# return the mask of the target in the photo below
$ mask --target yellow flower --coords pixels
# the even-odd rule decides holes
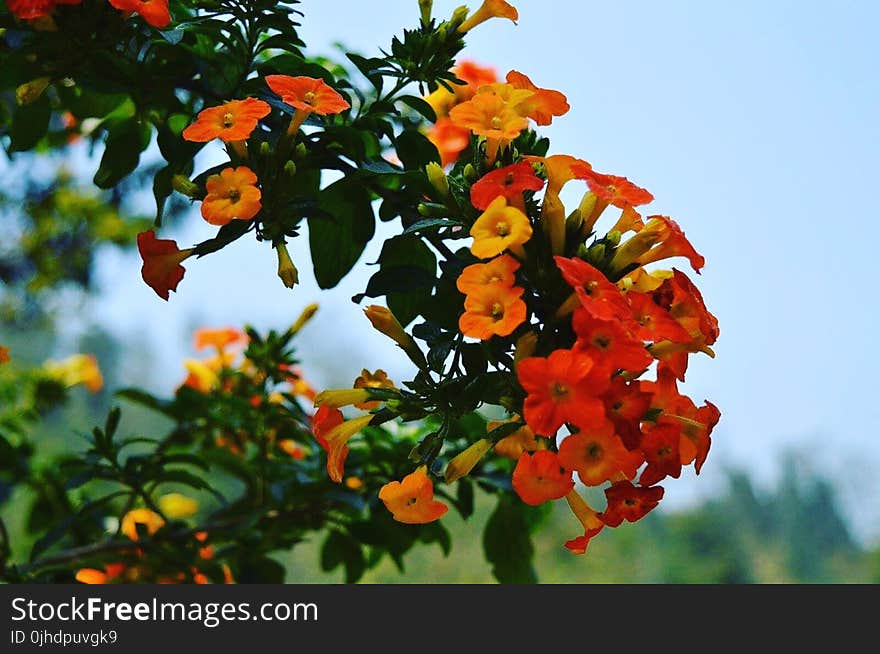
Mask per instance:
[[[485,439],[480,439],[471,445],[456,456],[448,463],[445,472],[445,482],[452,483],[465,476],[467,476],[485,454],[492,448],[493,444],[491,440]]]
[[[61,361],[47,361],[44,365],[44,370],[51,376],[67,387],[71,387],[82,384],[92,393],[98,393],[103,387],[103,378],[96,359],[92,354],[76,354]]]
[[[500,196],[491,203],[487,209],[476,221],[469,232],[475,238],[470,251],[476,256],[483,259],[494,257],[507,249],[521,258],[526,258],[522,245],[532,237],[532,228],[527,216],[519,208],[507,206],[506,198]]]
[[[338,483],[342,481],[344,473],[344,459],[348,452],[347,444],[350,439],[368,425],[373,418],[373,414],[367,414],[358,418],[347,420],[334,427],[324,435],[328,457],[327,470],[332,480]]]
[[[121,526],[121,532],[132,540],[138,540],[138,534],[137,525],[142,525],[146,527],[147,533],[151,535],[164,526],[165,522],[162,517],[150,509],[142,508],[138,508],[130,511],[123,516]]]
[[[162,496],[158,499],[158,506],[167,517],[172,519],[176,519],[189,517],[197,513],[199,506],[198,501],[179,493],[170,493]]]
[[[492,18],[507,18],[515,23],[518,19],[518,12],[514,6],[504,0],[485,0],[482,5],[459,26],[458,31],[462,33],[466,33],[478,25]]]
[[[360,376],[354,381],[354,389],[368,389],[375,388],[396,390],[394,382],[388,378],[387,374],[384,370],[378,369],[374,373],[370,373],[367,369],[363,369]],[[356,404],[356,408],[367,411],[374,409],[380,405],[380,401],[369,401]]]
[[[339,408],[351,405],[362,403],[370,399],[370,392],[364,388],[356,388],[354,389],[343,389],[325,390],[319,393],[315,399],[314,406],[327,406],[333,408]]]

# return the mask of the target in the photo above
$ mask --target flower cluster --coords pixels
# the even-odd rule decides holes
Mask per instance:
[[[452,91],[439,90],[427,98],[439,118],[428,134],[441,152],[448,174],[437,167],[427,169],[428,182],[438,191],[430,213],[460,225],[448,234],[472,237],[468,252],[459,251],[443,269],[463,297],[454,344],[475,340],[506,391],[489,403],[506,408],[509,420],[493,422],[457,453],[449,452],[443,480],[449,484],[491,465],[485,459],[489,451],[516,462],[509,474],[512,488],[525,504],[536,505],[565,498],[584,531],[565,545],[574,553],[584,553],[590,540],[604,528],[637,521],[658,505],[665,491],[659,482],[680,477],[685,465],[701,472],[720,413],[710,401],[699,406],[678,389],[687,372],[689,355],[702,352],[712,356],[719,326],[691,279],[679,269],[654,269],[651,264],[681,256],[698,274],[705,263],[677,223],[665,215],[643,215],[641,207],[654,201],[652,194],[626,178],[596,171],[588,161],[566,154],[547,155],[531,147],[530,124],[547,125],[570,109],[563,93],[539,87],[519,71],[511,71],[501,83],[492,71],[470,63],[458,65],[454,72],[465,83]],[[464,389],[489,379],[458,368],[458,354],[438,382],[413,381],[414,392],[351,395],[352,391],[326,391],[318,395],[319,412],[368,399],[384,403],[372,416],[372,424],[393,417],[446,412],[446,419],[454,419],[455,401],[439,402],[433,395],[460,376]],[[399,522],[431,522],[445,514],[446,506],[434,500],[431,475],[443,463],[444,429],[416,451],[419,467],[401,481],[390,481],[378,495]],[[399,344],[426,375],[425,356],[390,313],[377,325],[378,308],[370,307],[371,321]],[[344,430],[346,440],[371,420],[370,414],[346,422],[339,413],[333,430]],[[563,187],[575,181],[583,185],[579,204],[571,211],[562,202]],[[575,484],[604,490],[604,508],[591,508]],[[596,228],[612,212],[606,232]]]
[[[269,75],[264,78],[267,87],[294,111],[284,134],[278,136],[277,151],[281,165],[272,167],[248,148],[248,141],[263,120],[271,114],[271,107],[266,101],[250,97],[203,109],[194,122],[183,130],[182,138],[188,142],[205,143],[220,140],[227,146],[232,165],[222,165],[205,176],[204,187],[183,176],[174,177],[175,188],[192,199],[201,201],[201,215],[208,224],[222,227],[239,220],[253,225],[260,220],[265,201],[264,195],[277,185],[267,183],[295,173],[295,164],[287,157],[304,122],[312,115],[327,116],[345,111],[351,106],[340,94],[321,79],[304,76]],[[181,250],[174,241],[157,239],[151,229],[138,235],[138,246],[143,260],[142,275],[147,284],[163,299],[168,300],[170,291],[175,290],[186,272],[181,263],[191,256],[200,254],[196,248]],[[298,273],[291,260],[283,238],[273,239],[279,258],[278,275],[291,288],[298,280]],[[260,179],[254,169],[257,158],[265,172],[264,179]],[[268,143],[262,140],[264,152],[268,152]]]
[[[171,21],[168,0],[107,0],[112,7],[128,14],[136,14],[153,27],[162,28],[168,26]],[[80,5],[83,0],[8,0],[7,4],[13,15],[22,20],[48,20],[58,5]]]

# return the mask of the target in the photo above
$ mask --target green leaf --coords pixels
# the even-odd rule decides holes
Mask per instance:
[[[336,182],[320,192],[318,206],[319,210],[330,218],[308,218],[309,240],[315,277],[321,289],[334,288],[356,263],[375,231],[375,216],[373,211],[371,194],[356,176],[350,176]]]
[[[94,184],[100,188],[108,189],[114,187],[125,177],[137,168],[141,152],[149,145],[151,131],[149,125],[136,119],[131,119],[118,122],[111,126],[99,168],[94,177]]]
[[[428,218],[417,222],[407,227],[403,232],[404,235],[425,231],[438,231],[443,228],[464,227],[464,223],[444,218]]]
[[[485,557],[492,566],[492,573],[500,583],[513,584],[530,584],[537,583],[537,578],[532,564],[534,549],[531,539],[531,530],[536,521],[527,517],[532,508],[514,497],[502,495],[484,530],[483,545]]]
[[[322,546],[321,555],[321,567],[326,572],[330,572],[340,565],[345,565],[345,583],[354,583],[360,579],[366,568],[363,552],[360,544],[350,536],[338,531],[332,530]]]
[[[424,99],[414,96],[405,95],[398,99],[403,102],[429,121],[433,123],[437,121],[437,117],[433,108]]]
[[[11,129],[11,140],[10,151],[26,151],[34,148],[48,131],[51,110],[49,98],[44,95],[33,103],[18,107],[13,118]]]
[[[395,140],[396,151],[399,158],[407,169],[421,169],[431,162],[441,163],[441,158],[435,145],[423,134],[419,131],[414,129],[406,129]]]
[[[402,325],[406,326],[422,313],[431,296],[436,281],[437,269],[437,262],[435,254],[422,240],[414,236],[406,235],[392,238],[385,242],[380,258],[380,272],[388,276],[411,280],[414,289],[408,290],[399,287],[386,293],[388,306]],[[416,273],[411,269],[418,269],[421,273]]]

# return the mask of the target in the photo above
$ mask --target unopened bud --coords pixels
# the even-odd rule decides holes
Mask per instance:
[[[296,334],[311,320],[318,310],[319,307],[317,303],[311,303],[302,311],[300,315],[291,327],[290,330],[291,334]]]
[[[297,145],[294,151],[294,154],[297,159],[301,159],[305,157],[308,152],[307,148],[304,143],[300,142]]]
[[[475,182],[478,178],[478,174],[476,168],[471,164],[469,163],[465,165],[463,171],[463,175],[466,180],[471,183]]]
[[[605,238],[606,243],[611,247],[616,247],[619,245],[621,238],[621,232],[615,230],[608,233]]]
[[[187,176],[180,174],[175,174],[172,178],[172,187],[178,192],[192,199],[198,198],[201,195],[199,186],[192,182]]]
[[[429,181],[432,186],[444,200],[449,194],[449,184],[448,179],[441,165],[431,161],[426,167],[426,174]]]
[[[420,16],[422,24],[426,26],[430,24],[433,4],[433,0],[418,0],[420,11]]]
[[[283,168],[284,171],[288,176],[293,177],[295,176],[297,171],[297,166],[292,160],[288,160],[285,164]]]
[[[265,142],[261,142],[259,149],[259,154],[264,157],[268,156],[271,152],[271,148],[268,142],[264,141]]]
[[[287,288],[293,288],[298,282],[298,271],[293,263],[286,246],[283,242],[276,245],[276,250],[278,257],[278,269],[277,274]]]
[[[463,477],[468,475],[485,454],[492,448],[493,444],[491,440],[487,439],[481,439],[471,445],[451,460],[448,464],[445,471],[445,482],[452,483]]]
[[[16,90],[16,101],[19,106],[24,106],[32,103],[38,100],[49,85],[51,79],[48,77],[40,77],[20,85]]]
[[[522,360],[530,357],[534,354],[537,344],[538,337],[537,333],[533,331],[529,331],[520,337],[516,342],[514,356],[514,365],[518,364]]]

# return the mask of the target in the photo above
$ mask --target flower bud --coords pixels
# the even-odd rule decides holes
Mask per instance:
[[[319,306],[317,303],[307,305],[290,329],[290,334],[296,334],[310,321],[318,310]]]
[[[422,24],[426,26],[430,24],[433,4],[433,0],[418,0],[420,11],[420,16]]]
[[[531,356],[535,351],[537,344],[538,337],[537,333],[533,331],[529,331],[521,336],[516,342],[514,356],[514,365]]]
[[[463,175],[466,180],[471,183],[477,181],[478,177],[477,171],[474,166],[470,163],[465,165],[463,171]]]
[[[175,174],[172,178],[172,187],[178,192],[192,199],[200,198],[201,192],[200,187],[191,181],[187,176],[180,174]]]
[[[426,174],[429,181],[432,186],[444,200],[449,194],[449,184],[448,179],[441,165],[431,161],[426,167]]]
[[[298,282],[298,271],[293,263],[289,253],[285,244],[283,242],[276,245],[276,250],[278,257],[278,269],[277,274],[287,288],[293,288]]]
[[[445,471],[445,482],[452,483],[463,477],[468,475],[485,454],[492,448],[493,444],[491,440],[487,439],[481,439],[471,445],[452,459],[448,464]]]
[[[406,333],[393,313],[387,308],[377,305],[371,305],[365,309],[365,314],[374,328],[396,342],[416,365],[423,369],[427,367],[427,363],[423,354],[413,339]]]
[[[371,398],[368,389],[362,388],[357,389],[346,389],[324,390],[317,395],[314,402],[315,406],[328,406],[332,408],[339,408],[362,403]]]
[[[291,177],[295,177],[297,170],[297,166],[292,160],[288,160],[285,164],[283,168],[285,174]]]
[[[297,145],[294,151],[294,154],[297,159],[301,159],[305,157],[308,152],[307,148],[304,143],[300,142]]]
[[[260,145],[259,152],[261,156],[266,157],[271,153],[271,148],[268,142],[263,141]]]

